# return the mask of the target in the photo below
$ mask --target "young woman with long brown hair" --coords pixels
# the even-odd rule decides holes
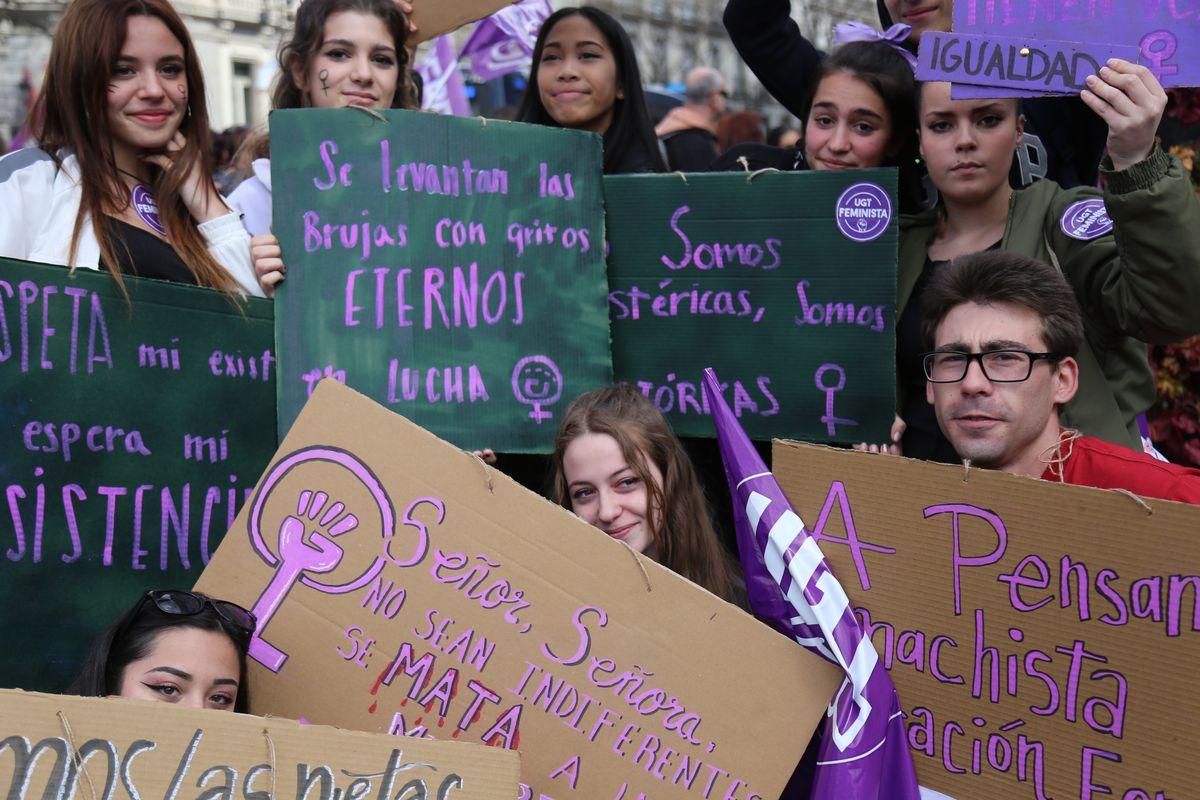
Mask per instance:
[[[201,67],[184,23],[166,0],[71,0],[56,30],[45,80],[32,114],[33,134],[40,148],[19,151],[0,159],[0,256],[111,271],[118,282],[126,274],[184,282],[226,291],[262,294],[250,265],[247,236],[236,214],[225,205],[212,179],[211,144]]]
[[[704,493],[693,466],[661,413],[639,392],[629,385],[617,385],[580,395],[566,411],[556,434],[553,459],[555,500],[587,522],[727,601],[743,602],[744,592],[736,565],[718,539]]]
[[[297,9],[293,33],[279,49],[279,74],[273,92],[272,109],[357,107],[362,109],[415,108],[409,80],[407,38],[411,27],[404,10],[409,5],[392,0],[303,0]],[[271,231],[273,209],[268,138],[265,131],[246,144],[253,151],[252,176],[243,181],[230,196],[230,203],[243,213],[243,224],[252,236],[252,261],[263,290],[270,296],[285,274],[278,240]]]

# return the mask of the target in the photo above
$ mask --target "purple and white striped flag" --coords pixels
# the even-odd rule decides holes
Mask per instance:
[[[854,614],[847,597],[824,558],[816,539],[806,529],[725,401],[713,370],[705,370],[704,391],[712,414],[733,502],[736,533],[751,608],[756,617],[845,670],[845,677],[827,710],[827,723],[811,798],[815,800],[917,800],[920,796],[896,689]]]
[[[422,108],[444,114],[463,116],[470,114],[470,110],[465,91],[465,84],[458,66],[458,61],[453,44],[449,35],[441,35],[435,40],[426,56],[416,68],[423,81],[423,97]]]
[[[512,72],[526,69],[530,62],[539,29],[544,21],[553,11],[548,0],[523,0],[501,10],[478,22],[460,53],[460,58],[470,59],[470,69],[482,80],[488,80]]]

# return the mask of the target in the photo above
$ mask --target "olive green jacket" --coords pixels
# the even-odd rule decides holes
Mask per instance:
[[[1086,340],[1077,359],[1080,366],[1080,389],[1062,413],[1063,424],[1104,440],[1141,450],[1137,419],[1154,401],[1157,393],[1148,363],[1146,344],[1172,343],[1200,333],[1200,202],[1180,161],[1157,148],[1147,159],[1125,170],[1114,171],[1107,159],[1100,170],[1106,181],[1105,191],[1083,186],[1068,191],[1045,179],[1013,193],[1001,247],[1055,265],[1071,284],[1081,307]],[[937,229],[938,213],[935,209],[902,218],[898,273],[897,320],[909,300]],[[1068,236],[1060,225],[1065,211],[1076,201],[1101,196],[1114,225],[1113,231],[1085,242]]]

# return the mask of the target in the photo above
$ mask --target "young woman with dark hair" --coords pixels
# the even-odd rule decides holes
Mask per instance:
[[[713,167],[724,170],[744,168],[736,160],[745,156],[749,170],[771,167],[787,170],[819,170],[897,167],[901,209],[914,212],[920,209],[924,192],[916,165],[916,81],[911,66],[894,44],[883,41],[852,41],[839,45],[814,71],[811,87],[802,106],[804,128],[797,149],[744,145],[728,150]]]
[[[236,214],[225,205],[213,181],[212,151],[201,67],[184,23],[166,0],[71,0],[56,29],[45,80],[30,119],[39,148],[22,150],[0,158],[0,256],[106,270],[120,283],[124,274],[178,281],[227,291],[261,294],[250,265],[247,236]]]
[[[936,208],[902,220],[898,271],[897,344],[900,411],[891,436],[907,456],[957,462],[957,455],[942,435],[925,394],[920,317],[921,296],[932,275],[957,256],[993,249],[1009,250],[1055,266],[1072,285],[1084,316],[1085,342],[1079,353],[1080,390],[1062,413],[1064,424],[1115,444],[1142,449],[1138,418],[1153,402],[1156,395],[1145,344],[1176,342],[1200,331],[1200,204],[1180,163],[1156,145],[1155,135],[1167,100],[1154,74],[1142,66],[1114,59],[1089,80],[1081,99],[1108,125],[1108,154],[1101,164],[1104,190],[1083,187],[1067,190],[1046,179],[1015,191],[1008,182],[1009,161],[1021,141],[1023,122],[1016,100],[954,100],[947,83],[928,83],[921,88],[918,116],[921,153],[941,200]],[[981,408],[973,421],[980,429],[1003,420],[1004,410]]]
[[[727,601],[742,602],[744,595],[738,568],[717,537],[708,503],[693,466],[662,414],[640,392],[628,385],[618,385],[580,395],[566,411],[557,431],[553,456],[555,500],[585,521]]]
[[[97,639],[68,693],[85,696],[118,696],[171,702],[187,707],[247,712],[249,707],[249,691],[246,681],[246,654],[255,625],[254,615],[238,605],[193,592],[154,589],[144,595]]]
[[[355,107],[369,109],[414,108],[408,73],[407,39],[411,26],[396,0],[303,0],[297,9],[292,36],[281,45],[278,58],[280,69],[273,92],[272,109]],[[251,253],[255,271],[268,297],[285,277],[278,239],[271,233],[272,215],[271,180],[268,137],[264,131],[248,144],[254,154],[253,175],[242,182],[229,198],[232,205],[244,214],[243,221],[252,238]]]
[[[545,20],[536,39],[528,84],[516,117],[520,121],[595,132],[603,135],[604,145],[604,174],[666,172],[666,167],[647,110],[635,53],[628,35],[619,22],[605,12],[591,6],[563,7]]]

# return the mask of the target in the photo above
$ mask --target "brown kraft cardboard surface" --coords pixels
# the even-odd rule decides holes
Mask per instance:
[[[773,464],[778,481],[826,555],[898,688],[920,784],[958,799],[1053,800],[1200,798],[1200,761],[1192,755],[1200,703],[1193,676],[1200,653],[1200,509],[1188,505],[980,470],[776,441]]]
[[[329,379],[320,384],[197,585],[200,590],[253,608],[261,623],[251,650],[252,711],[363,730],[482,742],[522,752],[523,797],[572,798],[777,798],[839,682],[839,670],[725,602],[705,592],[454,447]]]
[[[9,800],[156,798],[171,800],[387,800],[394,798],[436,798],[447,800],[511,800],[517,791],[518,755],[468,743],[409,740],[218,711],[181,708],[167,703],[117,698],[87,698],[0,690],[0,789],[7,786]]]
[[[517,0],[413,0],[412,21],[418,28],[409,41],[410,45],[430,40],[442,34],[450,32],[466,24],[483,18],[511,4]]]

